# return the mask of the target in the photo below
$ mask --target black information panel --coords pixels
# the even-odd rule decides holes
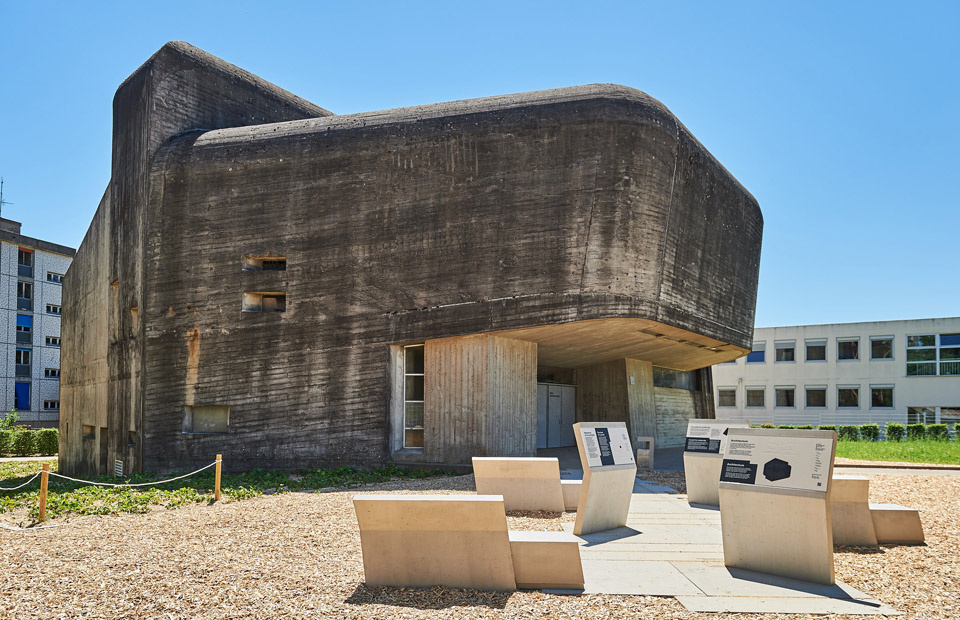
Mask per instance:
[[[757,473],[757,466],[749,461],[739,460],[723,459],[720,482],[733,482],[747,484],[755,484]]]

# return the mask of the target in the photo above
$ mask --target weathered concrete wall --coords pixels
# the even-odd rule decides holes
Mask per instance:
[[[59,469],[87,476],[100,474],[99,429],[107,426],[107,398],[109,375],[107,366],[108,348],[108,317],[110,306],[109,252],[110,242],[110,192],[107,188],[81,245],[64,279],[61,332],[60,422]],[[83,425],[95,428],[93,435],[84,437]]]
[[[121,436],[143,415],[144,469],[160,470],[204,463],[221,451],[233,468],[381,463],[388,458],[389,345],[601,318],[643,318],[746,348],[751,342],[762,220],[755,201],[657,101],[637,91],[608,84],[340,117],[327,117],[186,134],[164,143],[169,136],[187,129],[262,123],[282,108],[279,120],[326,113],[278,95],[190,52],[164,49],[120,88],[115,106],[114,180],[112,186],[111,277],[119,283],[110,329],[118,335],[109,353],[110,398],[107,406]],[[183,406],[230,405],[230,433],[213,436],[181,434]],[[286,292],[285,313],[240,313],[244,291]],[[286,256],[286,272],[244,272],[243,256]],[[690,348],[679,340],[664,339],[664,347]]]
[[[683,446],[688,420],[695,417],[697,392],[680,389],[657,387],[655,393],[657,427],[656,428],[656,446],[661,448],[678,447]]]

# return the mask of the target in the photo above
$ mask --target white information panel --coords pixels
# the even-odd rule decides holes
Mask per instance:
[[[724,420],[690,419],[687,428],[684,451],[689,452],[713,454],[722,454],[724,450],[729,428],[748,428],[749,424],[745,422],[728,421]]]
[[[583,441],[588,467],[601,467],[613,465],[635,465],[635,459],[626,426],[621,424],[602,427],[587,427],[581,426],[579,430]]]
[[[763,487],[826,492],[831,474],[833,450],[833,439],[824,437],[790,437],[781,433],[776,436],[739,433],[734,429],[730,429],[723,457],[720,482],[730,482]]]

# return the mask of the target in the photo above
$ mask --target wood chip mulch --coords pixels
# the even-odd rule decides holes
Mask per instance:
[[[384,483],[342,492],[280,494],[238,502],[155,511],[145,515],[117,515],[59,520],[60,526],[24,532],[0,531],[0,618],[632,618],[720,618],[716,615],[689,613],[672,598],[600,595],[572,596],[545,595],[539,592],[489,593],[440,587],[427,590],[364,587],[358,530],[351,500],[356,492],[472,493],[473,476]],[[887,546],[878,550],[839,548],[836,556],[837,578],[907,613],[907,618],[960,618],[960,476],[871,476],[871,501],[919,507],[928,541],[926,546]],[[512,529],[558,530],[573,514],[513,513],[507,518]],[[678,485],[683,474],[656,474],[657,483]],[[724,618],[782,617],[728,614]]]

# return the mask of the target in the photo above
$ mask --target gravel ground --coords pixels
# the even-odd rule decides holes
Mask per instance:
[[[343,492],[281,494],[232,503],[154,511],[148,514],[74,518],[52,528],[22,532],[0,531],[0,567],[0,618],[535,618],[719,618],[715,615],[689,613],[672,598],[593,595],[576,597],[527,592],[503,594],[446,588],[424,590],[364,587],[359,540],[351,499],[356,492],[472,492],[472,476],[386,483]],[[883,547],[879,550],[844,548],[836,553],[837,578],[907,613],[907,618],[960,618],[960,561],[956,552],[960,538],[960,477],[886,476],[871,478],[871,501],[900,503],[921,509],[928,546]],[[572,521],[573,514],[512,513],[508,523],[512,529],[559,530],[563,521]],[[658,482],[680,486],[682,474],[656,474]],[[779,617],[729,614],[730,618]]]

